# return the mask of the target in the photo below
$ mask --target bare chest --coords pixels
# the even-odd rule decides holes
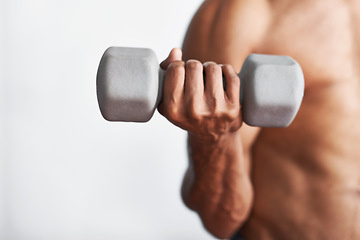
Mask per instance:
[[[252,181],[256,197],[254,201],[253,213],[244,229],[244,237],[256,235],[256,239],[360,239],[360,232],[357,227],[360,222],[360,207],[359,203],[360,183],[360,149],[360,128],[358,121],[360,114],[358,89],[350,84],[337,83],[317,89],[312,87],[307,90],[303,104],[298,115],[293,123],[289,128],[281,129],[263,129],[254,147],[252,163]]]

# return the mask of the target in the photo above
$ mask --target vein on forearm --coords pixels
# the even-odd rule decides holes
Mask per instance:
[[[192,205],[205,207],[206,204],[209,208],[217,207],[221,208],[225,211],[231,212],[242,197],[244,189],[242,185],[248,184],[246,170],[244,166],[244,155],[239,134],[234,134],[231,136],[212,143],[197,141],[189,135],[188,139],[189,167],[184,181],[184,186],[188,191],[187,193]]]

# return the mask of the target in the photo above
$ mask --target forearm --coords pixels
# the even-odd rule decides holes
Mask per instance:
[[[189,167],[184,178],[182,190],[182,196],[185,204],[199,214],[206,228],[214,235],[222,238],[229,237],[237,230],[247,217],[249,213],[252,201],[252,189],[249,177],[247,165],[239,131],[225,134],[215,141],[208,141],[200,140],[190,134],[188,135]]]
[[[244,221],[249,213],[252,200],[252,191],[248,173],[248,165],[245,167],[245,154],[241,140],[240,131],[242,124],[240,100],[240,80],[233,66],[225,64],[219,65],[213,62],[202,63],[196,60],[181,61],[181,51],[174,49],[169,56],[161,65],[166,71],[164,82],[164,92],[163,99],[158,108],[160,113],[177,126],[189,132],[188,142],[189,150],[189,168],[185,176],[182,192],[184,202],[199,214],[205,227],[214,235],[219,238],[230,238]]]

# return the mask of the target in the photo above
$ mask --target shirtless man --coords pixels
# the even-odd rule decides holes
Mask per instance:
[[[183,180],[182,195],[185,205],[198,213],[206,229],[217,238],[231,238],[236,233],[247,240],[355,240],[360,238],[360,75],[360,0],[208,0],[203,3],[190,24],[183,46],[183,59],[179,49],[173,50],[161,66],[167,70],[164,89],[164,99],[158,110],[174,124],[188,131],[189,166]],[[305,95],[298,115],[288,128],[282,129],[250,127],[241,123],[241,108],[238,101],[239,83],[235,72],[239,72],[246,56],[253,53],[288,55],[296,59],[303,68],[305,79]],[[222,73],[226,79],[227,88],[225,93],[222,87]],[[203,78],[203,69],[206,75],[205,85]]]

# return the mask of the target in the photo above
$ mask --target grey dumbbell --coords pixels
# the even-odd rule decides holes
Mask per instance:
[[[161,100],[163,80],[165,71],[160,68],[155,54],[151,49],[139,48],[109,47],[105,52],[100,62],[97,75],[97,93],[100,110],[104,118],[110,121],[145,122],[151,118],[158,104]],[[246,59],[239,74],[241,81],[240,100],[243,111],[243,121],[252,126],[267,127],[286,127],[292,122],[300,106],[304,92],[304,78],[301,68],[297,62],[288,56],[283,56],[256,54],[251,54]]]

